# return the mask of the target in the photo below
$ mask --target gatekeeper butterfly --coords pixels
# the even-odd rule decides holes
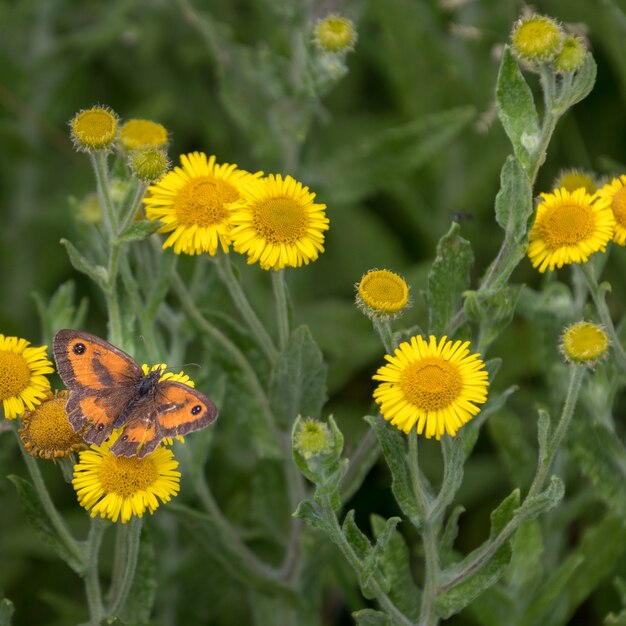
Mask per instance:
[[[66,409],[69,421],[75,432],[81,431],[86,442],[101,445],[115,429],[124,428],[110,450],[114,455],[128,457],[136,455],[140,459],[156,449],[164,437],[174,437],[201,429],[217,420],[218,410],[214,403],[200,392],[182,383],[160,379],[162,372],[159,368],[145,375],[139,364],[126,353],[99,337],[73,329],[64,329],[55,334],[53,349],[59,375],[70,391]]]

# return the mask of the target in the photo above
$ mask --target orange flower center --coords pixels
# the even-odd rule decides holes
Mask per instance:
[[[410,403],[423,410],[432,411],[450,406],[459,395],[462,388],[462,380],[458,368],[454,365],[440,357],[435,356],[421,359],[407,366],[403,372],[399,384],[403,394]]]
[[[308,223],[306,211],[299,203],[290,198],[284,197],[276,197],[257,204],[254,219],[254,226],[260,236],[270,243],[293,243],[305,236]]]
[[[117,457],[111,453],[107,453],[102,460],[99,476],[102,487],[106,493],[114,493],[123,497],[129,497],[140,491],[145,491],[158,480],[159,474],[153,461],[148,457],[140,460],[135,457]]]
[[[611,206],[615,219],[620,226],[626,227],[626,187],[622,187],[614,194],[612,201]]]
[[[552,250],[571,245],[576,245],[592,234],[594,225],[593,214],[590,207],[576,204],[566,204],[552,207],[548,210],[537,226],[540,235],[548,248]]]
[[[0,353],[0,401],[17,396],[28,387],[31,379],[31,371],[26,361],[21,355],[9,350],[2,350]]]
[[[239,194],[235,187],[225,181],[217,179],[211,176],[202,176],[191,180],[179,191],[173,204],[180,224],[187,227],[195,226],[206,227],[217,225],[224,221],[228,216],[227,204],[231,203],[239,198]]]

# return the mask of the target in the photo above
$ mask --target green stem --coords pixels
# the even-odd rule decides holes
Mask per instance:
[[[539,494],[545,482],[546,477],[559,449],[567,430],[574,412],[585,370],[585,366],[572,366],[568,389],[559,422],[550,441],[544,460],[539,462],[536,474],[532,484],[523,502],[507,525],[490,541],[486,543],[474,559],[461,571],[455,577],[439,588],[439,593],[447,592],[458,585],[491,558],[524,520],[524,514],[525,504],[532,498]]]
[[[117,217],[114,204],[110,194],[108,175],[107,152],[102,150],[89,153],[97,184],[98,199],[102,209],[104,221],[109,240],[112,240],[117,231]]]
[[[140,206],[148,184],[137,180],[135,190],[131,200],[123,215],[122,221],[117,232],[118,237],[123,234],[134,219]]]
[[[408,438],[409,452],[408,459],[409,471],[413,493],[421,515],[422,521],[425,522],[429,515],[429,497],[424,486],[420,472],[418,460],[418,436],[415,428],[410,431]]]
[[[437,540],[436,525],[430,520],[425,522],[422,528],[422,540],[424,548],[425,558],[425,567],[424,588],[422,594],[422,599],[419,622],[419,626],[435,626],[439,621],[434,609],[437,596],[440,566]]]
[[[273,290],[275,299],[277,322],[279,342],[279,346],[280,350],[284,350],[289,340],[290,332],[287,292],[285,278],[285,270],[271,271]]]
[[[142,524],[142,518],[133,516],[128,524],[123,524],[126,528],[124,531],[126,542],[126,547],[124,557],[124,563],[122,567],[116,567],[114,571],[121,574],[120,579],[112,581],[112,588],[118,591],[112,595],[109,612],[109,616],[119,616],[120,612],[124,607],[128,599],[135,577],[138,561],[140,549]]]
[[[363,564],[346,538],[339,524],[329,496],[323,496],[321,504],[321,511],[331,529],[331,538],[341,551],[348,562],[359,576],[363,569]],[[375,597],[381,607],[392,619],[395,626],[414,626],[413,622],[397,608],[389,596],[386,594],[376,578],[372,577],[370,584]]]
[[[60,540],[68,551],[83,569],[86,565],[86,559],[84,554],[77,542],[70,533],[63,519],[57,510],[53,503],[42,476],[36,459],[26,452],[19,441],[19,436],[16,429],[13,430],[18,441],[19,447],[41,504],[57,534]]]
[[[120,255],[119,245],[111,240],[108,274],[108,283],[105,291],[105,295],[107,306],[109,329],[109,341],[118,346],[123,345],[123,331],[119,299],[118,284],[118,277],[119,253]]]
[[[597,281],[592,268],[588,263],[578,266],[584,277],[601,321],[605,328],[609,336],[615,357],[622,370],[626,373],[626,352],[623,347],[615,329],[605,297],[605,292]]]
[[[102,600],[99,576],[99,552],[103,536],[108,524],[99,518],[91,518],[89,531],[86,548],[87,565],[84,577],[86,594],[90,615],[90,624],[93,626],[99,626],[104,616],[104,609]]]
[[[228,255],[224,254],[219,254],[214,257],[220,277],[228,290],[237,308],[244,318],[257,341],[271,363],[276,361],[278,353],[272,340],[250,304],[242,288],[240,283],[235,276]]]
[[[375,318],[372,320],[373,326],[379,337],[387,353],[388,354],[392,354],[397,346],[394,340],[390,320],[382,320]]]

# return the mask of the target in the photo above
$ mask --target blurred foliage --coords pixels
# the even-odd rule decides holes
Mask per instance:
[[[49,329],[38,328],[37,307],[45,307],[61,283],[72,280],[54,302],[88,296],[87,325],[94,333],[104,328],[104,310],[91,285],[73,270],[59,239],[81,240],[71,209],[94,187],[88,160],[72,151],[66,123],[80,108],[107,103],[125,119],[140,117],[159,121],[171,131],[170,156],[199,149],[252,171],[282,171],[303,180],[328,206],[331,227],[321,260],[289,277],[298,323],[308,323],[329,364],[329,406],[345,435],[347,457],[368,428],[360,418],[370,410],[371,378],[382,352],[370,326],[353,305],[353,285],[368,268],[385,267],[404,275],[412,286],[413,307],[404,321],[423,326],[428,269],[439,241],[455,219],[474,252],[473,279],[482,274],[497,250],[501,236],[494,217],[493,200],[509,145],[495,118],[494,89],[501,47],[523,6],[518,1],[393,0],[313,3],[302,0],[234,0],[230,2],[173,0],[21,0],[0,0],[0,204],[1,332],[50,342]],[[588,456],[606,449],[607,427],[601,423],[574,428],[572,454],[576,461],[558,469],[568,486],[568,504],[540,521],[528,521],[514,541],[512,558],[518,572],[447,623],[455,625],[486,624],[484,615],[502,615],[501,623],[525,614],[524,624],[597,624],[620,619],[620,594],[611,581],[617,575],[625,579],[623,505],[615,505],[615,458],[598,470]],[[536,404],[554,408],[551,390],[563,387],[562,372],[553,372],[543,355],[568,319],[568,310],[546,305],[547,297],[558,303],[562,286],[536,274],[524,261],[513,276],[516,283],[528,282],[517,317],[490,350],[505,360],[495,387],[519,386],[507,409],[489,423],[466,466],[464,482],[457,499],[469,512],[461,517],[458,548],[468,552],[489,534],[489,512],[528,475],[527,463],[534,447]],[[599,68],[595,89],[558,127],[535,193],[548,189],[562,167],[583,167],[607,177],[626,165],[626,4],[619,0],[551,0],[534,4],[536,9],[572,25],[587,37]],[[0,437],[0,588],[0,624],[14,609],[13,624],[69,624],[85,618],[82,583],[25,524],[14,487],[4,476],[24,472],[17,447],[7,434]],[[155,612],[159,624],[249,624],[252,605],[258,624],[272,624],[273,606],[269,596],[251,597],[212,552],[189,539],[200,522],[188,518],[182,531],[166,509],[150,521],[159,581]],[[271,561],[284,528],[272,528],[277,543],[245,535],[252,518],[274,503],[248,491],[255,443],[224,419],[221,446],[213,448],[208,473],[223,509],[248,543]],[[332,10],[346,14],[356,22],[360,38],[347,60],[348,72],[336,86],[305,84],[311,22]],[[314,557],[328,565],[324,580],[310,578],[311,606],[324,606],[324,625],[350,624],[349,612],[363,608],[362,623],[368,623],[367,603],[358,594],[353,576],[331,545]],[[384,467],[376,466],[348,506],[387,518],[397,513]],[[76,529],[85,526],[84,515],[52,466],[46,475],[56,503]],[[261,307],[267,301],[267,277],[258,271],[246,286]],[[437,445],[425,442],[426,474],[441,471]],[[606,269],[606,278],[619,285],[626,265],[623,253]],[[199,376],[220,387],[218,354]],[[610,302],[619,318],[626,307],[624,290],[614,289]],[[523,605],[524,590],[536,585],[545,587],[533,607]],[[275,469],[269,459],[254,469],[269,481]],[[219,284],[206,284],[212,298],[228,302]],[[562,547],[574,548],[566,562],[557,562]],[[311,88],[319,94],[313,105],[301,95]],[[382,532],[380,519],[372,518],[373,537]],[[245,411],[247,407],[226,405],[223,413]],[[602,484],[597,498],[589,492],[594,483]],[[163,536],[169,552],[158,553]],[[406,551],[396,538],[392,550]],[[185,505],[185,482],[178,504]],[[544,374],[552,384],[538,384]]]

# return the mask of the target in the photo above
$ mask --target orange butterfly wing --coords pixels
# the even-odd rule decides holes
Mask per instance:
[[[128,422],[120,436],[110,450],[118,456],[132,456],[136,454],[140,459],[156,449],[163,438],[181,436],[208,426],[217,419],[218,410],[214,403],[202,393],[184,384],[173,381],[164,381],[157,384],[154,400],[148,408],[138,401],[129,415]]]
[[[199,391],[175,381],[158,382],[161,372],[157,370],[144,375],[143,370],[130,356],[99,337],[76,330],[66,329],[58,332],[54,339],[54,354],[59,374],[70,391],[66,409],[70,423],[76,432],[83,430],[82,435],[86,441],[100,445],[109,437],[115,428],[125,427],[110,451],[117,456],[137,456],[141,458],[155,450],[163,438],[186,434],[205,427],[217,419],[218,411],[213,402]]]

